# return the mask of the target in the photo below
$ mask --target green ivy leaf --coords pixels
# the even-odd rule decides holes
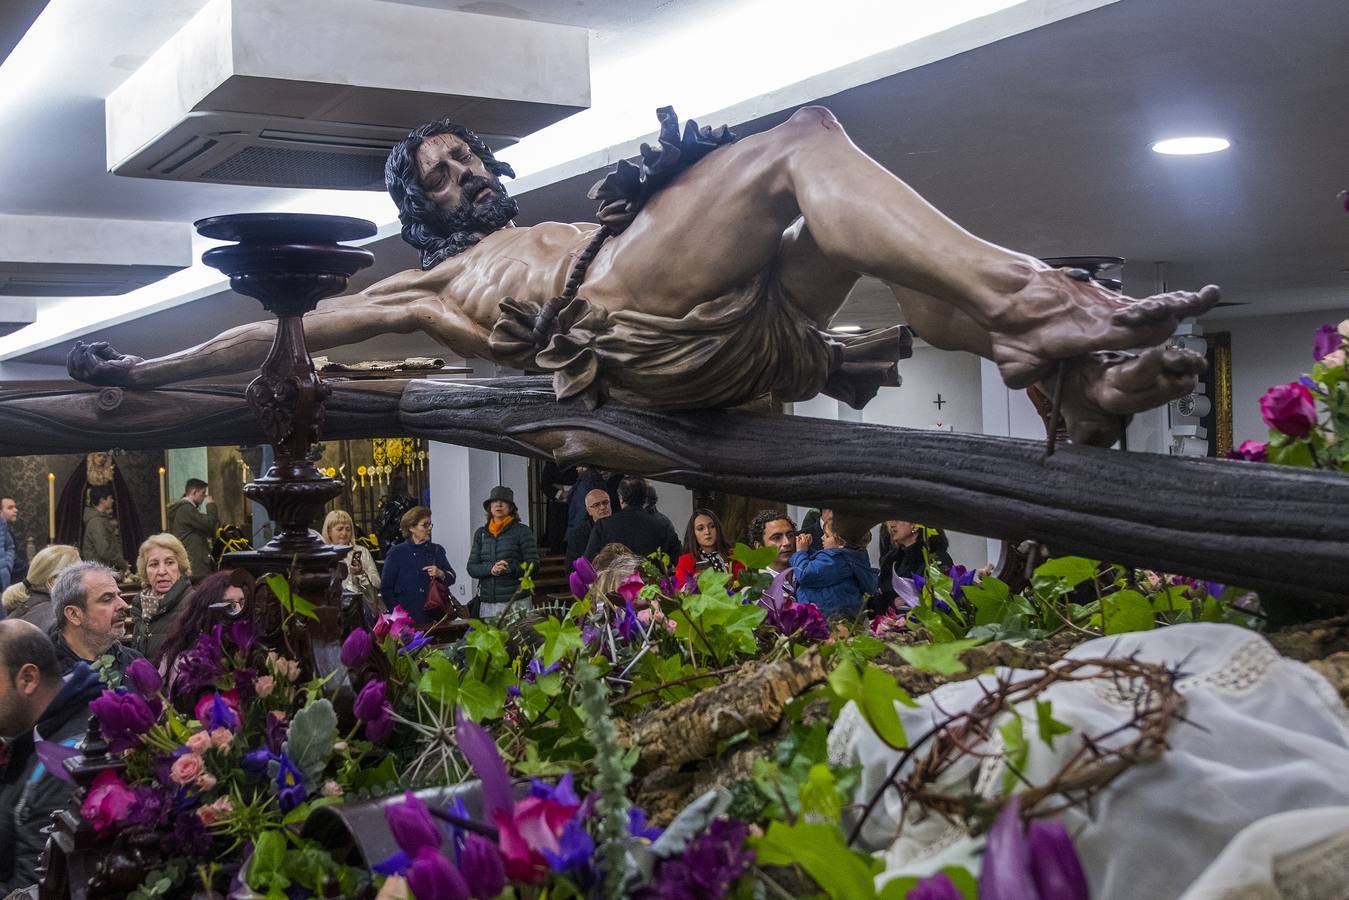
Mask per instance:
[[[472,677],[465,677],[459,687],[458,701],[470,719],[476,722],[483,722],[500,717],[503,711],[507,686],[504,678],[498,677],[488,681],[482,681]]]
[[[743,543],[736,543],[732,553],[733,560],[740,562],[750,572],[757,572],[767,567],[776,560],[778,553],[778,547],[767,545],[752,549]]]
[[[1152,630],[1155,623],[1152,605],[1146,597],[1133,589],[1126,589],[1107,596],[1102,601],[1103,627],[1105,634],[1110,635],[1128,632]]]
[[[1037,727],[1040,739],[1052,750],[1054,737],[1059,735],[1071,733],[1072,727],[1054,718],[1052,714],[1052,700],[1036,700]]]
[[[959,640],[895,646],[896,652],[909,664],[922,671],[943,675],[952,675],[965,672],[968,667],[958,658],[964,651],[979,644],[980,640],[976,638],[969,638]]]
[[[278,881],[283,882],[280,887],[288,886],[288,881],[281,873],[285,860],[287,846],[285,837],[280,831],[268,830],[262,832],[256,839],[246,878],[249,887],[255,889],[270,888],[276,886]]]
[[[799,786],[800,809],[802,813],[812,817],[812,821],[819,821],[836,824],[840,821],[843,802],[839,796],[837,780],[827,764],[816,764],[811,766],[805,783]]]
[[[1018,714],[1014,713],[998,730],[1004,741],[1004,750],[1007,767],[1003,782],[1003,794],[1010,794],[1019,782],[1029,756],[1029,746],[1026,739],[1022,720]]]
[[[1097,561],[1075,556],[1067,556],[1051,559],[1041,564],[1034,570],[1033,575],[1062,581],[1071,588],[1096,576],[1099,565]]]
[[[466,639],[466,646],[491,660],[504,663],[509,659],[505,644],[505,632],[474,619]]]
[[[905,689],[898,684],[893,677],[876,667],[867,665],[862,674],[859,703],[864,718],[881,739],[893,749],[904,749],[907,745],[907,737],[895,706],[897,702],[913,708],[916,704]]]
[[[550,666],[568,654],[582,649],[584,645],[580,628],[574,625],[560,623],[555,616],[550,616],[546,621],[535,625],[535,629],[544,639],[542,654],[544,667]]]
[[[879,866],[864,855],[847,847],[838,828],[834,825],[802,821],[789,825],[781,821],[772,821],[764,836],[754,843],[759,865],[801,866],[833,900],[867,900],[875,897],[874,868]]]
[[[698,575],[697,581],[699,593],[705,595],[715,595],[727,594],[727,586],[732,576],[727,572],[719,572],[712,568],[707,568]]]
[[[422,674],[418,684],[419,691],[446,707],[452,707],[458,701],[460,677],[458,669],[452,661],[442,655],[430,656],[426,661],[427,669]]]

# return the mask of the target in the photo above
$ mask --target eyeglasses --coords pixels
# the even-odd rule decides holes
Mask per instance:
[[[587,504],[587,508],[593,510],[609,508],[611,507],[611,502],[606,500],[590,504]]]

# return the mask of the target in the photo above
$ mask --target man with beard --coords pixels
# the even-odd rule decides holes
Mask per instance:
[[[70,748],[86,733],[89,717],[88,703],[100,695],[104,687],[96,674],[84,663],[77,666],[64,677],[51,641],[34,624],[15,619],[0,622],[0,738],[4,738],[8,756],[0,766],[0,845],[6,849],[0,856],[0,897],[36,883],[35,870],[47,838],[43,830],[50,823],[52,813],[67,806],[74,790],[73,782],[63,780],[50,773],[36,752],[36,739]]]
[[[997,362],[1006,384],[1017,389],[1063,372],[1063,411],[1074,440],[1109,444],[1118,436],[1121,415],[1154,406],[1190,391],[1205,360],[1184,350],[1161,348],[1181,318],[1201,314],[1219,300],[1216,287],[1134,301],[1091,282],[1084,271],[1053,269],[1033,257],[999,248],[964,231],[858,149],[828,109],[807,106],[770,130],[735,142],[729,132],[689,127],[681,137],[672,109],[663,108],[660,148],[644,152],[641,168],[625,163],[596,189],[603,225],[550,223],[514,228],[515,205],[498,179],[514,173],[471,131],[447,121],[424,125],[393,149],[386,167],[386,183],[400,210],[404,238],[421,252],[422,270],[396,274],[358,294],[321,301],[304,323],[310,348],[325,349],[388,333],[420,330],[463,356],[552,371],[558,397],[582,396],[594,404],[609,396],[656,408],[730,407],[770,392],[797,401],[824,391],[858,406],[871,397],[900,352],[897,334],[848,342],[824,331],[862,274],[888,283],[914,331],[939,348],[973,351]],[[236,328],[196,347],[153,360],[121,355],[105,343],[77,344],[67,362],[72,376],[91,383],[143,387],[254,368],[272,344],[273,321]]]
[[[63,671],[68,674],[81,663],[91,663],[106,655],[112,656],[115,668],[122,671],[142,655],[120,643],[125,634],[126,612],[130,605],[120,596],[114,571],[103,565],[88,561],[75,564],[61,571],[51,586],[52,603],[56,622],[49,633]]]

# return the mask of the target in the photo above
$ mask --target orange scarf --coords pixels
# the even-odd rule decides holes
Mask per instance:
[[[494,537],[499,537],[502,531],[514,521],[514,516],[508,516],[500,520],[490,520],[487,524],[487,528],[490,534]]]

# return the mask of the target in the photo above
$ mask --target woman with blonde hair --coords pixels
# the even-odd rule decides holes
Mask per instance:
[[[52,582],[67,566],[80,561],[79,550],[73,546],[61,544],[52,544],[37,552],[30,563],[27,575],[22,581],[7,588],[0,598],[8,617],[22,619],[32,623],[45,631],[52,625],[55,619],[49,589]]]
[[[329,545],[350,548],[343,560],[347,567],[347,575],[343,583],[343,591],[361,596],[370,612],[377,614],[383,611],[375,581],[379,574],[368,549],[355,542],[354,522],[350,514],[342,510],[332,510],[325,517],[321,531],[323,539]]]
[[[143,588],[136,599],[132,601],[134,621],[134,645],[136,650],[151,659],[156,658],[163,643],[172,630],[190,587],[191,566],[185,547],[177,537],[168,533],[153,534],[140,545],[135,566]]]

